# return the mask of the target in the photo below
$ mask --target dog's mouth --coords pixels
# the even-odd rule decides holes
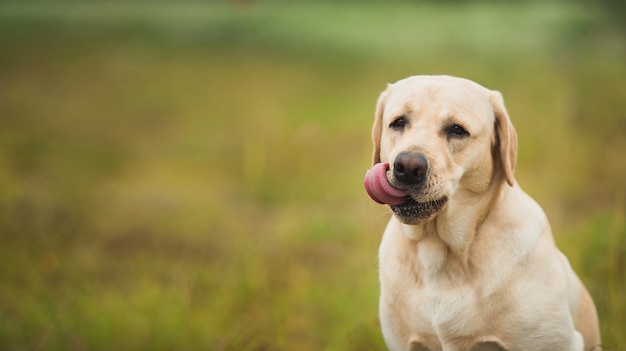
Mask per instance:
[[[390,206],[392,210],[403,223],[409,224],[413,224],[431,219],[432,218],[443,210],[447,204],[448,196],[443,197],[432,201],[424,202],[418,202],[410,196],[407,201],[399,205]]]

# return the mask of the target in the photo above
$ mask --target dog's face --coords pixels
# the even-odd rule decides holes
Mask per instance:
[[[374,150],[373,163],[388,162],[390,166],[387,176],[389,183],[395,188],[406,191],[410,195],[409,202],[391,207],[398,219],[407,224],[415,224],[430,220],[446,209],[450,201],[459,201],[458,196],[469,196],[485,192],[495,179],[505,179],[512,186],[514,182],[513,172],[516,156],[516,136],[499,94],[468,80],[445,76],[417,76],[405,79],[388,86],[379,99],[373,131]]]

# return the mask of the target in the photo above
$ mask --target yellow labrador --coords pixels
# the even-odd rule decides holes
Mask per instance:
[[[600,343],[597,315],[592,299],[564,256],[555,245],[549,224],[541,207],[517,185],[513,176],[517,150],[517,135],[505,109],[501,95],[469,80],[447,76],[415,76],[391,84],[379,97],[373,129],[373,167],[365,175],[365,187],[373,200],[390,205],[393,214],[384,233],[379,253],[381,290],[380,303],[380,319],[385,340],[391,350],[433,351],[444,350],[577,350],[591,350]]]

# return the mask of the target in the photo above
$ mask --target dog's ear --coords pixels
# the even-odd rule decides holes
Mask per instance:
[[[496,91],[492,91],[490,95],[490,102],[495,115],[496,131],[496,139],[498,144],[501,161],[507,183],[511,186],[515,185],[514,173],[517,157],[517,135],[505,107],[502,95]]]
[[[383,91],[380,95],[376,106],[375,117],[372,129],[372,139],[374,148],[372,158],[372,165],[374,165],[381,162],[380,153],[380,146],[382,131],[382,125],[383,113],[388,92],[390,85],[389,83],[387,90]]]

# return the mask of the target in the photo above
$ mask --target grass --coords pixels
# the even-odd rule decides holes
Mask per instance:
[[[626,97],[623,37],[612,29],[596,10],[558,3],[506,5],[487,3],[442,6],[399,2],[392,7],[375,1],[358,7],[347,3],[285,4],[269,2],[238,8],[223,4],[65,3],[0,3],[0,236],[0,350],[76,349],[343,350],[385,350],[377,320],[378,295],[376,249],[389,212],[368,200],[361,183],[371,152],[369,133],[376,98],[386,83],[415,73],[445,73],[467,77],[503,92],[520,138],[517,180],[547,210],[558,242],[594,296],[600,315],[604,345],[626,349],[625,323],[625,198]]]

